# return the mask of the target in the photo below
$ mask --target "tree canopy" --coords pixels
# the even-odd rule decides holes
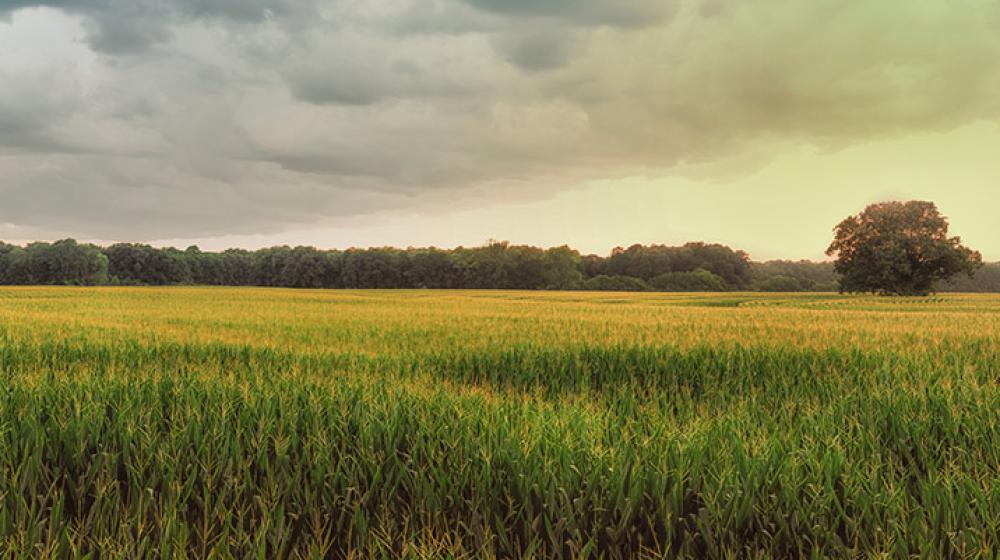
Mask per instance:
[[[400,288],[535,289],[564,290],[577,289],[709,291],[744,289],[750,287],[750,264],[747,254],[721,245],[692,243],[679,247],[633,245],[606,257],[591,255],[585,257],[567,245],[546,249],[494,240],[478,247],[397,249],[389,247],[364,249],[324,250],[306,246],[293,247],[281,246],[251,251],[236,249],[210,253],[194,246],[183,250],[123,242],[104,248],[68,240],[51,243],[36,243],[23,247],[0,243],[0,282],[10,284],[74,284],[171,285],[179,284],[321,288],[395,289]]]
[[[142,244],[121,243],[103,248],[67,239],[53,243],[32,243],[23,247],[0,242],[0,284],[119,285],[213,285],[305,288],[494,289],[695,292],[730,291],[831,292],[838,290],[837,273],[832,262],[786,261],[751,262],[747,253],[721,245],[689,243],[682,246],[638,245],[615,249],[609,256],[583,255],[568,246],[545,249],[494,240],[480,247],[436,248],[382,248],[326,250],[308,246],[280,246],[251,251],[236,248],[214,253],[192,246],[186,249],[158,248]],[[974,277],[958,276],[940,284],[941,291],[1000,292],[1000,264],[983,267]]]
[[[21,247],[0,243],[0,283],[17,285],[94,285],[103,284],[108,281],[109,260],[98,247],[87,244],[80,244],[70,238],[52,243],[37,242]]]
[[[928,295],[938,283],[963,272],[971,276],[983,265],[980,253],[963,246],[959,237],[949,237],[949,222],[932,202],[912,201],[907,202],[888,202],[871,205],[858,215],[848,217],[835,228],[835,238],[827,251],[828,256],[836,256],[835,269],[841,276],[839,289],[843,292],[862,292],[899,295]]]

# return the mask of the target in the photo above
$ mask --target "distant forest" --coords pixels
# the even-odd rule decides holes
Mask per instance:
[[[312,247],[275,247],[253,251],[234,249],[211,253],[192,246],[184,250],[123,243],[104,248],[68,239],[51,243],[38,242],[22,247],[0,242],[0,283],[7,285],[202,285],[312,288],[403,289],[526,289],[620,291],[704,292],[712,291],[833,292],[839,288],[832,263],[801,261],[752,262],[747,253],[716,244],[689,243],[682,246],[640,245],[615,249],[609,256],[583,255],[567,246],[545,249],[492,241],[483,247],[444,249],[433,248],[320,250]],[[976,292],[1000,292],[1000,263],[984,266],[974,278],[960,277],[937,288],[941,291]]]

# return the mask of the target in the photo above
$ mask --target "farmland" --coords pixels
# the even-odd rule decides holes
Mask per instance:
[[[237,288],[6,288],[0,291],[0,556],[25,558],[73,556],[263,558],[550,558],[977,557],[1000,549],[1000,296],[962,295],[919,298],[848,297],[829,294],[634,294],[473,291],[312,291]]]

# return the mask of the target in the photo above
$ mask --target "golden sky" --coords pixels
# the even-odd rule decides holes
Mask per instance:
[[[693,239],[724,243],[746,249],[757,259],[823,259],[835,224],[871,203],[891,199],[922,199],[936,201],[952,224],[952,231],[991,260],[1000,260],[1000,227],[995,216],[1000,203],[1000,167],[997,163],[1000,129],[993,123],[978,123],[943,133],[920,134],[894,140],[872,141],[832,152],[805,146],[785,150],[758,170],[730,174],[707,165],[675,174],[648,175],[590,182],[544,199],[456,209],[449,205],[432,212],[396,212],[358,217],[345,227],[305,229],[286,233],[281,240],[294,244],[322,243],[332,247],[397,245],[428,246],[477,245],[490,238],[551,247],[569,242],[583,252],[608,253],[612,247],[641,243],[681,243]],[[209,240],[205,247],[268,246],[273,240],[271,235],[227,236]],[[165,240],[167,244],[180,244],[184,240]]]

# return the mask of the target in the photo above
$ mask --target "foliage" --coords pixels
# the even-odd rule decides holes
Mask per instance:
[[[970,277],[966,275],[958,275],[950,279],[939,285],[940,291],[945,292],[988,293],[1000,293],[1000,263],[990,263],[977,270],[974,275]]]
[[[726,283],[722,278],[704,269],[700,269],[690,272],[667,272],[655,277],[648,282],[653,290],[669,292],[718,292],[726,290]]]
[[[578,252],[565,245],[547,250],[543,256],[542,275],[544,288],[551,290],[563,290],[577,288],[584,278],[580,269],[581,258]]]
[[[810,281],[782,275],[777,275],[768,277],[756,283],[755,286],[758,291],[767,292],[799,292],[808,291],[815,285],[810,283]]]
[[[1000,389],[995,382],[1000,355],[1000,298],[987,296],[894,299],[844,296],[617,294],[509,292],[311,292],[238,288],[118,289],[8,288],[0,290],[0,376],[0,555],[6,558],[118,557],[261,558],[985,558],[999,549],[1000,489]],[[927,330],[925,317],[934,313],[936,328]]]
[[[103,284],[108,281],[108,260],[97,247],[87,244],[79,244],[70,238],[52,243],[32,243],[23,248],[0,243],[0,276],[5,284],[22,285],[94,285]]]
[[[102,250],[109,262],[110,282],[117,285],[169,285],[184,284],[313,288],[403,289],[413,288],[534,289],[566,290],[582,288],[584,280],[595,278],[586,271],[594,268],[593,257],[583,260],[578,252],[566,246],[547,249],[492,241],[483,247],[459,248],[453,250],[376,248],[340,251],[301,246],[294,248],[283,246],[251,251],[232,249],[220,253],[204,252],[194,246],[182,251],[172,248],[159,249],[142,244],[117,244]],[[681,248],[653,246],[648,249],[651,254],[670,253],[679,272],[692,272],[702,266],[735,276],[734,285],[745,285],[744,254],[718,246],[689,244]],[[80,283],[75,277],[51,280],[48,276],[25,275],[5,262],[16,261],[22,250],[12,245],[0,245],[0,270],[10,273],[0,278],[5,283]],[[612,281],[620,289],[647,289],[643,281],[634,279]],[[629,251],[644,255],[648,250],[636,245]],[[591,287],[608,283],[602,279],[591,282]],[[612,257],[607,262],[618,262],[621,257]],[[36,260],[46,256],[37,251]]]
[[[832,262],[790,261],[783,260],[751,263],[752,285],[757,289],[763,291],[828,291],[833,292],[838,291],[838,277]],[[791,289],[787,290],[774,290],[779,284]],[[789,278],[795,280],[797,284],[790,283]],[[771,281],[775,277],[778,281]]]
[[[649,291],[650,287],[641,279],[628,276],[618,275],[611,276],[605,275],[600,275],[585,281],[581,286],[583,290],[594,291],[602,291],[615,292],[619,291],[628,292],[636,292]]]
[[[142,285],[164,285],[174,283],[188,283],[192,280],[189,268],[183,260],[183,256],[166,251],[159,250],[147,245],[122,243],[113,245],[102,251],[109,261],[108,273],[110,277],[119,281]]]
[[[827,251],[827,255],[836,256],[835,270],[842,275],[840,286],[842,292],[861,292],[902,295],[925,295],[934,291],[935,283],[965,272],[971,277],[982,264],[981,254],[963,246],[959,237],[948,237],[949,224],[933,203],[920,201],[904,202],[888,202],[871,205],[858,215],[847,218],[837,226],[835,239]]]
[[[107,259],[107,279],[102,273],[103,265],[94,248],[68,240],[59,242],[85,258],[92,268],[81,271],[48,260],[57,259],[70,260],[47,244],[32,244],[30,258],[28,248],[0,243],[0,284],[46,284],[181,285],[254,286],[341,289],[453,289],[468,288],[489,289],[655,291],[838,291],[834,264],[803,261],[749,262],[745,253],[722,246],[692,243],[677,247],[635,245],[627,249],[617,249],[608,257],[581,254],[566,246],[544,249],[494,241],[484,246],[448,250],[435,248],[322,250],[307,246],[280,246],[251,251],[235,249],[210,253],[193,246],[183,250],[122,243],[99,250]],[[939,286],[941,291],[1000,292],[1000,275],[995,267],[986,267],[970,279],[956,278]]]
[[[722,245],[699,243],[689,243],[681,247],[670,247],[659,245],[642,246],[634,245],[626,249],[616,248],[602,268],[602,274],[629,276],[648,281],[655,277],[672,272],[693,272],[699,270],[705,270],[721,277],[728,289],[738,289],[746,287],[750,280],[750,258],[744,251],[735,251]]]

